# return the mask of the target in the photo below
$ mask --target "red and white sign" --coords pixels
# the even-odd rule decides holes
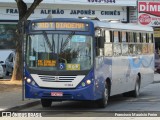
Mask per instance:
[[[147,25],[151,23],[151,19],[150,15],[146,14],[141,14],[143,15],[140,15],[138,19],[139,19],[139,23],[141,23],[143,25]]]
[[[143,1],[139,1],[138,4],[138,23],[142,25],[155,26],[160,26],[160,2],[155,2]]]

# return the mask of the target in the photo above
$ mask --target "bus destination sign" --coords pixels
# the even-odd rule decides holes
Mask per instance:
[[[89,29],[89,25],[87,23],[73,22],[34,22],[36,23],[32,23],[32,30],[67,30],[82,31],[88,31]]]

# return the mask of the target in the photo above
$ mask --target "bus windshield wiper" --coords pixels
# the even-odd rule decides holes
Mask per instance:
[[[69,41],[75,33],[73,30],[64,41],[64,44],[63,42],[63,38],[61,42],[61,47],[60,51],[62,52],[67,45]]]
[[[46,32],[44,31],[43,30],[43,35],[47,44],[48,48],[51,50],[49,51],[53,51],[53,49],[48,37]]]

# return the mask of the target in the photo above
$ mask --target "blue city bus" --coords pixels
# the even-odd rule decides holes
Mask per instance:
[[[63,101],[67,100],[84,101],[93,101],[100,107],[105,107],[107,104],[109,96],[120,94],[129,95],[129,96],[138,97],[140,92],[140,88],[145,86],[153,82],[154,70],[154,50],[153,29],[150,27],[141,26],[133,24],[122,23],[118,22],[116,23],[105,21],[75,18],[56,18],[52,19],[45,19],[31,20],[28,25],[26,30],[25,53],[24,79],[25,83],[25,98],[41,99],[42,107],[50,107],[53,101]]]

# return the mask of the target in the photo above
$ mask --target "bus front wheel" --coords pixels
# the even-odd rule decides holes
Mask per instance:
[[[107,106],[109,94],[108,87],[107,83],[106,82],[105,89],[104,90],[102,99],[98,100],[97,102],[99,107],[101,108],[105,108]]]
[[[43,107],[51,107],[52,101],[48,99],[41,99],[42,108]]]

